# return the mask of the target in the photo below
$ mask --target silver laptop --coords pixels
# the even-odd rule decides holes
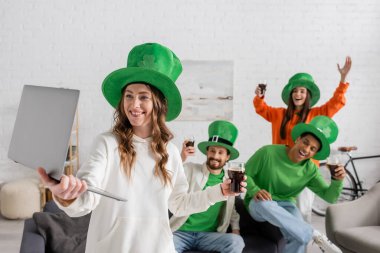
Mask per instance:
[[[50,177],[59,181],[64,171],[64,166],[66,159],[70,137],[77,107],[80,92],[79,90],[48,87],[28,85],[24,85],[8,153],[9,158],[30,168],[35,169],[42,167],[46,170]],[[89,186],[88,190],[120,201],[126,201],[125,199],[95,187]]]

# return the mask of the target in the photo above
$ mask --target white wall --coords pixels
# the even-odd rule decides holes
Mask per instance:
[[[8,148],[22,87],[27,84],[73,88],[81,90],[79,109],[80,115],[80,156],[85,159],[95,135],[110,128],[112,121],[112,108],[107,104],[100,91],[100,86],[106,74],[125,65],[127,54],[133,45],[152,41],[161,43],[172,49],[181,59],[196,60],[234,60],[234,121],[240,131],[236,146],[241,152],[240,160],[245,161],[258,147],[271,142],[270,125],[255,113],[251,103],[255,85],[261,78],[268,81],[267,100],[270,105],[284,106],[279,94],[290,76],[297,72],[310,72],[321,89],[320,105],[331,96],[339,81],[336,63],[342,64],[346,55],[352,55],[353,67],[347,79],[352,83],[347,94],[347,105],[334,117],[340,128],[340,135],[335,145],[358,145],[361,151],[367,154],[380,153],[380,138],[376,131],[380,123],[380,114],[376,111],[380,106],[380,70],[380,2],[373,0],[316,0],[312,1],[290,0],[254,0],[250,1],[236,0],[198,0],[194,1],[176,0],[103,1],[97,0],[38,1],[0,0],[0,159],[6,159]],[[192,133],[200,140],[206,139],[208,122],[174,122],[169,124],[176,136],[175,143],[180,144],[183,136]],[[377,161],[377,170],[365,171],[374,180],[380,178],[380,161]],[[194,160],[203,160],[203,156],[199,154]]]

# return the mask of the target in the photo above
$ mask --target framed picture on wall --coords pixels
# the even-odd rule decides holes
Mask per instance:
[[[181,113],[177,119],[178,120],[189,121],[210,121],[219,119],[232,120],[233,116],[233,61],[199,61],[185,60],[182,61],[183,71],[180,77],[176,82],[181,93],[183,101]]]

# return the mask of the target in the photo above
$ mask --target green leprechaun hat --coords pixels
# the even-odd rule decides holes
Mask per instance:
[[[334,142],[337,138],[339,130],[335,122],[330,118],[326,116],[317,116],[311,120],[309,124],[301,123],[297,124],[293,129],[291,133],[293,141],[294,141],[300,136],[304,133],[311,133],[320,140],[321,146],[320,150],[313,156],[313,159],[322,160],[328,157],[330,153],[330,144]]]
[[[233,146],[238,134],[238,129],[231,122],[220,120],[218,120],[213,122],[209,125],[208,132],[209,137],[208,141],[200,142],[198,145],[199,150],[206,155],[208,146],[220,146],[225,148],[229,151],[230,155],[230,160],[233,160],[239,157],[239,152]]]
[[[166,117],[166,121],[171,121],[177,117],[181,111],[182,105],[181,95],[175,83],[177,79],[182,71],[182,66],[180,61],[176,55],[171,50],[166,47],[156,43],[146,43],[134,47],[129,53],[126,68],[122,68],[114,71],[105,78],[102,85],[102,92],[108,102],[115,108],[117,107],[121,99],[123,88],[127,85],[133,83],[146,83],[158,89],[163,95],[167,101],[168,109]]]
[[[304,87],[308,89],[310,93],[311,98],[310,103],[310,107],[314,106],[318,101],[320,97],[320,91],[318,87],[315,83],[311,75],[307,73],[297,73],[290,78],[288,84],[285,85],[282,92],[282,99],[284,103],[288,105],[289,98],[291,95],[293,89],[297,87]]]

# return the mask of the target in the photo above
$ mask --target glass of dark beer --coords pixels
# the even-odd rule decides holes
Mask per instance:
[[[243,162],[228,162],[228,169],[227,167],[228,176],[231,180],[230,191],[236,193],[241,193],[241,189],[240,191],[241,186],[240,184],[244,179],[245,167]]]
[[[334,177],[335,177],[335,170],[340,166],[342,166],[341,157],[337,152],[332,152],[328,158],[327,157],[326,164],[328,168],[329,168],[331,176]]]
[[[194,136],[190,136],[186,138],[186,144],[185,142],[186,147],[190,147],[188,146],[194,147],[195,144],[195,140]]]
[[[264,95],[266,90],[267,84],[266,80],[260,80],[259,84],[258,85],[260,89],[261,94]]]

